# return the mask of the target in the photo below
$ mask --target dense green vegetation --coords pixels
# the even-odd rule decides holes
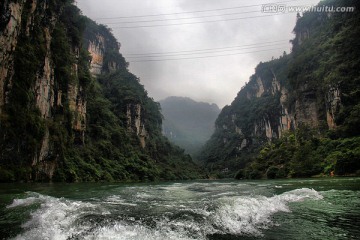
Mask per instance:
[[[1,114],[0,125],[0,181],[66,181],[70,182],[81,181],[132,181],[190,179],[204,177],[200,168],[195,165],[189,155],[184,154],[184,150],[170,143],[161,133],[162,117],[159,104],[149,97],[137,77],[127,70],[128,64],[119,52],[120,45],[105,26],[99,25],[80,14],[80,10],[69,1],[50,1],[47,10],[38,7],[34,15],[33,27],[26,34],[26,21],[24,21],[15,54],[13,84],[9,91],[9,100]],[[45,58],[47,53],[45,27],[51,28],[48,19],[59,13],[58,20],[51,32],[51,65],[53,69],[54,82],[51,90],[54,97],[54,103],[51,103],[51,116],[44,119],[36,105],[34,87],[39,75],[43,71]],[[105,47],[103,70],[104,74],[95,78],[91,76],[89,69],[90,58],[87,48],[90,41],[95,41],[98,34],[105,39]],[[145,147],[141,146],[139,138],[133,128],[128,126],[128,106],[141,105],[141,116],[132,114],[131,118],[139,118],[146,131]],[[86,101],[86,118],[80,123],[85,126],[82,130],[74,128],[74,122],[79,113],[70,108],[70,88],[78,88],[76,103],[82,100]],[[41,154],[45,138],[48,139],[48,150],[42,162],[36,162],[37,157]],[[22,18],[26,20],[31,6],[27,0]]]
[[[40,23],[42,20],[41,15],[51,18],[53,12],[39,13],[34,16],[34,25],[31,36],[27,36],[26,31],[26,21],[23,21],[21,27],[22,31],[18,39],[18,46],[14,54],[14,75],[12,80],[11,91],[8,95],[8,103],[0,116],[0,152],[0,180],[11,180],[28,178],[31,172],[31,168],[29,164],[32,160],[30,156],[39,151],[40,145],[45,133],[45,128],[46,122],[40,115],[39,110],[35,105],[35,95],[32,89],[35,83],[38,72],[40,72],[42,66],[42,62],[45,57],[46,52],[45,33],[43,28]],[[22,16],[24,19],[28,19],[31,9],[31,2],[26,2],[24,8]],[[58,3],[52,2],[49,7],[55,10],[65,3]]]
[[[164,115],[163,128],[164,135],[169,138],[170,141],[182,147],[194,158],[196,158],[201,148],[210,137],[214,130],[214,125],[216,118],[220,112],[220,110],[217,105],[201,102],[197,102],[189,98],[183,97],[169,97],[161,101],[160,101],[163,117]]]
[[[360,64],[360,49],[357,40],[360,35],[360,12],[356,10],[352,13],[326,13],[308,12],[298,18],[294,31],[296,35],[291,53],[269,62],[259,64],[249,82],[239,93],[231,105],[224,108],[216,122],[216,131],[203,149],[202,160],[209,171],[219,177],[232,177],[237,170],[236,178],[270,178],[293,177],[308,177],[316,175],[336,175],[359,174],[359,134],[360,114],[359,110],[360,94],[359,70]],[[285,115],[284,108],[286,108],[289,116],[293,116],[294,120],[287,133],[282,132],[280,139],[279,126],[281,117]],[[340,6],[349,6],[359,8],[359,1],[330,0],[322,1],[319,5]],[[340,94],[340,103],[335,106],[331,106],[332,99],[328,96],[332,89],[336,89]],[[327,112],[331,107],[335,117],[334,121],[337,126],[333,129],[327,125]],[[282,89],[286,89],[286,95],[280,92],[273,91],[274,76],[278,81]],[[260,96],[255,96],[259,89],[258,78],[262,80],[264,91]],[[311,114],[317,118],[316,122],[307,121]],[[282,96],[286,96],[286,101],[282,107],[280,101]],[[265,136],[266,129],[272,129],[271,136]],[[246,139],[246,146],[240,147]]]
[[[308,89],[314,89],[318,103],[319,108],[324,108],[324,96],[327,90],[332,87],[338,87],[341,91],[341,107],[338,111],[335,121],[339,127],[335,133],[340,137],[358,136],[360,133],[358,126],[360,120],[359,116],[360,90],[360,78],[358,69],[360,65],[360,47],[356,40],[360,34],[359,19],[360,21],[359,2],[354,0],[348,1],[342,0],[340,1],[330,0],[323,3],[324,4],[337,6],[351,6],[356,8],[355,13],[336,13],[329,15],[325,13],[306,13],[303,17],[298,20],[294,32],[305,31],[311,33],[309,38],[299,45],[296,37],[293,42],[293,62],[288,66],[289,72],[288,77],[291,88],[295,90],[295,94],[299,95],[302,91],[297,91],[302,85],[306,84]]]
[[[13,55],[14,59],[11,76],[4,82],[6,102],[0,113],[0,181],[132,181],[166,179],[187,179],[204,177],[201,170],[193,163],[190,156],[162,136],[162,117],[159,104],[149,97],[137,77],[128,71],[128,64],[119,51],[120,45],[106,26],[100,25],[82,15],[70,0],[56,1],[50,0],[46,6],[38,7],[33,11],[31,1],[25,1],[19,35]],[[321,13],[309,12],[298,18],[294,31],[296,35],[291,53],[258,65],[254,74],[240,92],[230,106],[224,107],[217,119],[214,133],[203,149],[200,159],[209,172],[217,177],[259,178],[304,177],[319,175],[338,175],[359,174],[360,76],[360,49],[357,39],[360,34],[360,14],[357,10],[353,13]],[[203,129],[212,129],[208,122],[204,122],[203,115],[210,121],[209,112],[202,113],[201,108],[194,107],[187,113],[187,109],[172,104],[162,106],[168,121],[165,126],[165,132],[172,132],[174,142],[180,144],[194,154],[192,147],[201,145],[208,133]],[[39,96],[38,81],[43,77],[46,58],[51,68],[50,93],[52,97],[49,116],[45,117],[40,108],[36,106]],[[90,57],[87,50],[90,42],[99,43],[99,36],[103,37],[105,47],[102,74],[96,78],[92,77],[89,70]],[[358,10],[359,2],[354,0],[329,0],[319,3],[334,6],[355,6]],[[1,6],[1,32],[10,18],[8,5],[10,1],[2,1]],[[87,113],[82,117],[73,105],[83,102]],[[281,119],[284,115],[293,119],[284,133]],[[334,105],[330,92],[338,91],[340,100]],[[328,115],[330,107],[334,118],[335,127],[329,125]],[[80,122],[81,127],[73,127],[76,121]],[[315,121],[306,121],[312,117]],[[43,159],[38,163],[39,155]]]
[[[256,82],[257,78],[261,78],[265,84],[264,88],[271,89],[271,83],[275,74],[278,80],[281,84],[286,83],[286,67],[290,59],[288,54],[272,61],[259,64],[256,69],[256,73],[251,77],[249,82],[238,94],[230,106],[225,106],[222,110],[216,121],[216,130],[210,139],[202,149],[201,160],[207,169],[218,177],[233,177],[238,169],[243,169],[257,154],[262,145],[266,143],[267,139],[265,135],[260,135],[254,136],[254,131],[255,125],[264,120],[270,121],[273,128],[278,128],[278,121],[275,121],[281,116],[280,97],[279,93],[273,95],[270,90],[264,92],[262,96],[258,98],[253,96],[256,94]],[[246,141],[246,146],[241,146],[244,140]]]
[[[279,139],[268,143],[261,149],[259,153],[249,165],[244,169],[239,171],[235,177],[239,179],[244,178],[256,179],[257,178],[267,178],[271,179],[275,178],[296,177],[327,176],[355,174],[359,175],[360,163],[360,137],[343,138],[333,139],[326,137],[317,136],[317,133],[313,129],[304,126],[293,132],[289,132]]]
[[[55,179],[59,181],[97,181],[101,180],[110,181],[126,181],[130,180],[136,181],[168,179],[166,180],[201,178],[200,169],[193,164],[190,156],[184,154],[184,150],[171,144],[166,138],[161,135],[161,116],[158,104],[146,95],[143,87],[135,76],[129,73],[126,68],[110,74],[102,76],[91,83],[87,92],[88,96],[88,128],[84,144],[70,149],[65,156],[62,165],[58,170]],[[126,125],[126,106],[130,103],[141,103],[145,108],[144,116],[146,120],[145,127],[148,131],[149,135],[145,149],[141,149],[138,137],[128,132]]]

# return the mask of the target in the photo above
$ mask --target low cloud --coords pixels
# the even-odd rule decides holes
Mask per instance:
[[[203,101],[217,104],[221,107],[231,103],[240,89],[253,73],[256,66],[260,61],[267,61],[274,57],[282,55],[283,51],[290,52],[290,45],[288,41],[293,38],[292,30],[296,20],[296,13],[271,16],[261,13],[261,4],[282,1],[260,0],[249,2],[234,0],[221,1],[211,0],[103,0],[78,0],[77,4],[84,14],[100,23],[107,24],[112,29],[115,36],[122,45],[121,51],[130,63],[130,70],[141,79],[150,96],[159,101],[169,96],[186,96],[198,101]],[[137,60],[147,60],[151,58],[131,58],[133,53],[160,53],[163,52],[176,52],[177,55],[169,55],[160,57],[155,59],[170,59],[187,58],[180,60],[174,60],[135,62]],[[301,0],[297,1],[285,1],[289,4],[294,5],[317,4],[318,0]],[[137,28],[121,28],[131,26],[165,25],[185,23],[202,22],[204,23]],[[185,52],[200,49],[218,49],[212,53],[190,54],[200,52],[186,52],[186,55],[178,55]],[[239,50],[224,49],[233,46],[249,46]],[[158,22],[122,23],[119,22],[149,21],[162,19]],[[130,16],[142,16],[144,15],[158,15],[135,18],[118,18]],[[223,19],[233,19],[235,18],[244,18],[235,20],[219,21]],[[182,13],[191,12],[193,13],[164,15],[170,13]],[[189,18],[178,20],[169,20],[175,18]],[[214,55],[226,55],[228,56],[208,57]],[[279,40],[284,42],[270,43]],[[258,45],[265,42],[269,44]],[[243,6],[258,5],[250,7]],[[219,9],[215,11],[206,10]],[[213,17],[202,17],[211,15]]]

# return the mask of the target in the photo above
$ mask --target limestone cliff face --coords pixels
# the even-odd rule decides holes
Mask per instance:
[[[149,97],[144,87],[136,76],[128,70],[128,64],[119,51],[120,45],[107,27],[96,23],[81,14],[80,10],[70,1],[10,0],[2,0],[0,6],[0,181],[96,181],[161,179],[190,178],[188,169],[185,174],[180,173],[181,169],[196,168],[192,167],[191,159],[179,148],[172,145],[161,133],[162,117],[159,104]]]
[[[288,87],[281,83],[274,72],[269,70],[270,71],[273,79],[265,79],[265,85],[260,76],[254,75],[256,76],[251,84],[251,87],[243,89],[246,95],[248,100],[254,100],[254,98],[261,98],[264,94],[268,96],[270,95],[277,100],[279,108],[271,114],[266,113],[258,116],[258,120],[254,121],[252,136],[259,137],[265,137],[269,140],[281,137],[284,132],[295,129],[301,125],[307,125],[316,128],[320,127],[322,122],[326,122],[328,130],[336,128],[335,119],[341,106],[341,92],[339,88],[330,86],[323,92],[321,94],[320,98],[324,99],[324,103],[319,103],[319,92],[305,84],[300,86],[295,93],[292,93],[293,102],[289,104],[289,91]],[[240,129],[239,126],[235,126],[236,129]],[[233,123],[235,122],[234,115],[233,116]],[[326,115],[326,119],[322,117]]]
[[[306,86],[300,88],[300,92],[299,96],[296,100],[295,105],[295,112],[298,125],[299,124],[304,124],[315,127],[316,129],[319,125],[320,120],[318,115],[319,111],[317,104],[317,97],[315,92],[311,90],[306,89]]]
[[[24,1],[16,1],[18,2],[8,1],[4,2],[2,8],[6,12],[2,12],[2,17],[5,21],[6,25],[1,29],[0,36],[0,45],[2,46],[0,52],[0,114],[8,101],[7,97],[11,92],[13,82],[14,68],[14,52],[16,51],[19,35],[24,34],[30,36],[32,26],[34,22],[34,17],[36,14],[40,18],[45,18],[45,12],[47,7],[45,3],[34,0],[30,2]],[[35,96],[35,103],[44,119],[51,117],[51,107],[54,102],[53,93],[53,86],[54,82],[53,73],[53,67],[51,63],[51,53],[50,49],[51,37],[51,33],[56,19],[51,19],[44,27],[45,39],[46,55],[43,60],[43,66],[36,76],[35,85],[32,91]],[[43,161],[46,157],[49,150],[49,143],[48,132],[46,129],[46,133],[39,150],[34,153],[33,165]],[[29,8],[28,10],[27,17],[22,13],[25,7]],[[52,171],[48,171],[47,174],[52,176]]]
[[[13,73],[13,64],[14,58],[13,53],[17,45],[17,40],[20,33],[21,28],[22,16],[21,18],[24,5],[21,1],[15,3],[15,2],[5,0],[1,5],[3,12],[1,12],[1,18],[0,41],[0,100],[0,114],[1,112],[6,100],[6,89],[10,87],[12,82],[11,81]]]
[[[89,39],[84,39],[87,45],[87,49],[90,54],[91,58],[90,67],[90,71],[93,77],[97,78],[96,77],[102,74],[107,74],[117,71],[121,66],[115,59],[111,59],[107,53],[107,48],[112,48],[112,50],[119,51],[119,45],[113,46],[106,37],[100,33],[93,35],[88,33]],[[145,128],[144,119],[145,118],[143,113],[141,104],[137,103],[127,103],[126,108],[127,128],[129,133],[134,134],[138,137],[141,147],[145,149],[148,134]],[[85,122],[85,120],[81,115],[76,119],[74,127],[77,129],[81,128],[82,122]],[[77,106],[78,111],[79,113],[86,112],[86,104],[80,103],[81,107]]]
[[[326,120],[328,129],[334,129],[336,125],[334,120],[338,112],[341,105],[341,98],[340,89],[331,86],[328,91],[322,96],[325,101],[325,106],[319,105],[318,94],[314,89],[310,89],[306,84],[300,87],[297,92],[292,97],[296,96],[293,103],[289,103],[289,91],[287,87],[282,85],[278,79],[275,73],[272,73],[272,79],[263,79],[259,76],[255,74],[253,81],[249,82],[248,86],[242,90],[248,101],[253,102],[263,98],[271,98],[276,101],[276,108],[261,113],[253,119],[251,132],[246,136],[253,138],[262,138],[271,141],[272,139],[281,137],[284,132],[295,129],[299,126],[303,124],[311,126],[315,128],[320,127],[321,122]],[[236,124],[238,118],[245,118],[240,114],[234,114],[235,109],[228,118],[233,120],[220,127],[223,129],[233,129],[238,134],[243,135],[243,132],[249,132],[248,129],[242,129],[242,126]],[[326,119],[323,119],[322,115],[326,115]],[[326,113],[321,112],[326,108]]]
[[[72,115],[72,121],[71,126],[82,143],[85,132],[86,110],[86,99],[83,90],[77,80],[67,86],[67,93],[64,95],[63,91],[55,86],[58,79],[55,79],[54,70],[53,54],[51,50],[52,36],[55,26],[58,21],[58,13],[51,12],[50,6],[47,1],[27,0],[21,1],[4,1],[2,8],[2,18],[7,23],[2,27],[0,35],[0,113],[3,112],[9,100],[6,97],[12,93],[13,78],[15,69],[14,62],[19,37],[28,38],[32,38],[36,35],[41,34],[32,29],[41,29],[42,35],[43,46],[36,46],[43,48],[44,52],[43,58],[37,59],[39,62],[33,85],[28,90],[30,94],[34,96],[34,103],[39,111],[42,118],[47,121],[52,121],[54,117],[53,113],[57,107],[63,107],[66,101]],[[52,154],[53,143],[51,142],[48,125],[45,125],[44,135],[40,145],[33,154],[32,166],[36,168],[35,178],[45,175],[47,178],[51,179],[56,166],[56,156]],[[79,56],[79,52],[80,46],[73,45],[68,50],[71,54],[76,59],[71,70],[74,79],[77,79],[78,71],[77,63]]]
[[[77,27],[68,18],[76,17],[76,8],[61,2],[53,2],[34,0],[5,0],[0,3],[0,15],[1,19],[0,30],[0,98],[0,128],[4,125],[1,120],[7,118],[6,107],[13,102],[9,98],[12,94],[14,81],[21,81],[25,78],[29,78],[23,87],[29,97],[27,104],[28,108],[35,108],[39,113],[44,127],[41,131],[41,137],[34,148],[29,151],[31,165],[33,172],[29,179],[35,180],[52,178],[59,162],[59,154],[58,137],[52,135],[60,128],[66,128],[71,142],[75,145],[85,145],[87,118],[87,95],[85,83],[81,80],[88,67],[93,78],[97,78],[99,75],[110,73],[127,66],[125,61],[119,53],[120,45],[106,27],[97,25],[91,19],[86,19],[89,26],[85,29],[72,30]],[[138,137],[141,147],[145,148],[148,135],[144,122],[145,117],[140,104],[130,103],[127,106],[128,131]],[[19,77],[14,80],[15,73],[23,70],[16,66],[16,61],[22,63],[17,54],[19,48],[24,48],[24,44],[30,49],[32,55],[27,55],[27,50],[21,54],[25,56],[24,62],[34,68],[32,71],[33,75]],[[89,66],[80,66],[80,61],[82,49],[87,50],[91,57]],[[83,31],[84,39],[76,40],[75,31]],[[60,39],[63,33],[64,37],[59,43],[54,42],[54,35]],[[61,17],[63,11],[68,11],[66,17]],[[28,43],[25,39],[33,39],[34,42]],[[4,134],[6,136],[6,129],[0,129]],[[61,56],[66,56],[66,59],[60,60]],[[22,45],[18,46],[20,40]]]
[[[105,41],[104,37],[100,35],[96,35],[95,39],[91,41],[89,39],[88,50],[91,56],[91,61],[90,70],[91,72],[94,76],[99,75],[103,72],[104,57],[105,51]]]
[[[248,101],[256,101],[264,96],[271,98],[276,100],[277,107],[274,112],[273,109],[267,109],[271,112],[265,112],[264,114],[256,116],[251,125],[251,131],[244,129],[240,126],[236,125],[237,119],[243,117],[241,114],[232,114],[231,119],[232,119],[231,124],[234,124],[236,134],[244,135],[243,132],[248,132],[246,137],[253,138],[253,141],[243,140],[240,147],[242,150],[247,143],[252,142],[256,139],[266,139],[270,141],[274,138],[279,138],[286,131],[296,128],[296,116],[301,123],[302,117],[289,109],[287,105],[288,97],[288,89],[280,83],[276,75],[272,70],[268,69],[270,74],[267,78],[260,76],[262,74],[255,74],[247,86],[240,91],[244,91],[240,95],[245,95]],[[301,109],[303,108],[299,107],[297,108]]]
[[[280,100],[278,102],[280,106],[272,115],[265,115],[261,120],[257,121],[254,127],[254,136],[266,136],[267,139],[271,141],[273,138],[277,138],[281,137],[282,133],[291,129],[295,122],[294,115],[290,113],[286,105],[287,100],[287,96],[288,90],[283,86],[282,86],[275,73],[271,71],[272,78],[271,81],[271,85],[268,83],[269,89],[266,89],[266,92],[270,94],[275,98],[277,98]],[[256,97],[261,97],[265,91],[264,86],[258,93],[257,91]]]
[[[146,147],[146,139],[148,136],[148,134],[145,128],[144,119],[144,117],[142,113],[142,108],[140,104],[127,104],[126,109],[127,109],[126,113],[127,121],[127,125],[128,131],[136,134],[136,135],[139,139],[141,147],[144,148]]]
[[[283,88],[280,89],[280,97],[281,111],[281,115],[279,121],[279,137],[281,137],[282,133],[283,132],[289,130],[294,129],[296,125],[295,117],[294,114],[291,114],[290,111],[286,105],[288,100],[288,96],[289,94],[287,89],[283,87]]]
[[[72,113],[73,113],[71,125],[76,134],[76,139],[79,143],[83,143],[84,141],[86,126],[86,100],[84,92],[84,90],[81,86],[74,84],[70,84],[68,90],[68,94],[69,108]]]
[[[331,130],[336,128],[335,118],[336,116],[339,112],[341,105],[341,92],[339,88],[337,87],[329,87],[329,90],[327,91],[326,98],[326,116],[327,124]]]
[[[36,77],[34,89],[33,89],[35,96],[35,103],[40,111],[41,115],[44,119],[48,119],[52,118],[51,110],[54,106],[55,102],[54,94],[55,96],[54,85],[54,66],[52,61],[51,50],[51,39],[52,41],[51,33],[57,20],[53,18],[49,26],[44,27],[45,39],[46,54],[43,60],[43,66],[42,71],[39,72]],[[45,160],[48,158],[51,147],[48,128],[45,129],[45,134],[41,143],[40,149],[34,153],[33,161],[32,165],[38,169],[36,172],[35,178],[41,178],[40,173],[44,174],[51,179],[54,173],[56,163],[55,159],[48,161]],[[31,14],[27,20],[27,24],[26,35],[31,35],[30,30],[32,23],[32,17],[37,7],[47,7],[45,6],[37,6],[37,2],[34,1],[31,8]]]
[[[358,49],[354,47],[359,31],[358,25],[359,19],[359,14],[332,14],[308,12],[298,17],[294,32],[295,37],[292,41],[292,49],[290,54],[285,53],[278,58],[267,62],[262,62],[256,67],[254,75],[250,77],[249,81],[239,92],[231,105],[224,107],[216,122],[216,130],[204,149],[203,154],[203,161],[208,168],[220,172],[224,169],[235,170],[258,164],[252,160],[256,158],[263,160],[260,150],[266,151],[267,146],[274,146],[274,152],[278,149],[286,149],[281,146],[277,146],[275,140],[284,136],[298,137],[305,131],[314,138],[321,137],[325,138],[331,136],[335,138],[358,136],[357,126],[359,121],[359,84],[358,79],[359,59]],[[358,5],[358,1],[337,0],[339,1],[322,1],[319,5],[340,6]],[[273,140],[275,144],[264,145]],[[287,135],[288,130],[293,133]],[[280,156],[279,167],[282,160]]]
[[[315,129],[327,127],[328,129],[332,129],[336,128],[335,120],[341,106],[341,93],[338,87],[328,87],[328,89],[317,89],[310,85],[305,83],[299,85],[297,89],[290,89],[288,79],[285,73],[291,56],[282,56],[281,58],[265,63],[259,64],[250,80],[240,91],[235,99],[230,106],[225,106],[217,119],[215,132],[209,141],[204,154],[206,164],[217,161],[218,163],[216,166],[219,170],[227,168],[231,169],[242,168],[251,152],[268,142],[279,138],[289,131],[294,130],[303,125],[307,125]]]
[[[85,30],[85,40],[84,38],[85,45],[91,57],[90,64],[90,71],[93,77],[96,78],[102,74],[110,74],[118,70],[122,67],[124,67],[121,59],[114,57],[113,52],[119,52],[120,46],[110,33],[102,26],[100,27],[100,31],[96,33],[92,31],[91,26],[91,21],[89,26]],[[146,117],[143,112],[143,107],[140,103],[134,102],[130,102],[125,104],[126,118],[126,125],[127,129],[130,134],[134,134],[138,137],[141,147],[144,148],[146,147],[146,140],[148,137],[148,133],[145,127],[145,119]],[[79,122],[75,125],[79,126]]]
[[[108,30],[102,26],[99,32],[92,32],[89,26],[85,31],[85,35],[84,42],[87,49],[91,57],[90,70],[91,74],[95,77],[105,73],[110,73],[114,72],[122,67],[122,62],[118,58],[114,57],[114,53],[118,53],[120,49],[120,44],[117,44],[117,42],[112,35],[110,35]]]

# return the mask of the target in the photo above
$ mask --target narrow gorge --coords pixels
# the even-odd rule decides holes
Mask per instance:
[[[0,142],[0,181],[130,181],[164,179],[188,179],[201,177],[201,170],[193,164],[191,158],[180,148],[171,144],[161,133],[162,119],[159,104],[149,97],[136,76],[129,72],[127,63],[119,51],[120,45],[106,26],[100,25],[82,15],[79,9],[71,1],[5,0],[0,3],[1,14],[0,37]]]
[[[261,63],[255,68],[255,73],[241,90],[231,105],[224,107],[217,120],[215,132],[203,150],[202,161],[209,171],[223,177],[230,177],[237,173],[237,178],[309,177],[314,175],[347,174],[354,174],[360,169],[359,128],[359,72],[359,45],[355,40],[360,32],[358,25],[359,11],[351,13],[328,13],[306,12],[302,16],[298,15],[297,23],[294,29],[295,38],[291,40],[292,51],[268,62]],[[340,6],[360,6],[356,1],[324,1],[319,5]]]

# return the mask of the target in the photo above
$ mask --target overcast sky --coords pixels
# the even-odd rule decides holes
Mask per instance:
[[[254,68],[261,61],[267,61],[274,57],[280,56],[284,51],[289,52],[291,47],[288,41],[294,37],[292,32],[296,19],[296,13],[279,14],[269,13],[262,13],[262,4],[276,2],[290,6],[309,5],[317,4],[320,0],[254,0],[250,1],[240,0],[78,0],[77,4],[84,14],[99,23],[104,24],[113,29],[113,33],[121,44],[120,51],[130,64],[130,71],[139,77],[151,97],[158,101],[169,96],[182,96],[189,97],[197,101],[215,103],[222,107],[231,103],[240,89],[254,72]]]

